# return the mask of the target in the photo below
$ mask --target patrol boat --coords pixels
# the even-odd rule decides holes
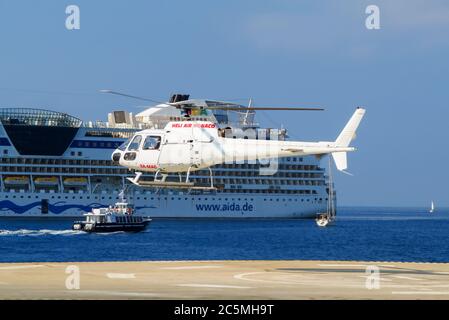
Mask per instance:
[[[73,225],[73,230],[79,231],[103,233],[120,231],[129,232],[139,232],[145,230],[151,221],[151,219],[146,217],[133,215],[134,211],[134,207],[126,202],[118,202],[114,205],[107,208],[100,208],[92,209],[92,211],[84,215],[87,219],[84,221],[76,221]]]

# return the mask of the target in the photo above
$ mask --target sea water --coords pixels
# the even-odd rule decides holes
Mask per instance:
[[[289,260],[293,259],[312,260],[416,261],[423,262],[449,262],[449,209],[440,209],[432,214],[421,208],[340,208],[335,225],[325,228],[318,228],[313,220],[154,220],[147,231],[138,233],[89,234],[71,230],[72,222],[68,220],[30,220],[0,219],[0,262],[57,262],[165,260]]]

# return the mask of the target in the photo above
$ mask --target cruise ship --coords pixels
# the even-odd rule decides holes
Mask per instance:
[[[79,217],[95,208],[106,207],[114,203],[123,195],[136,207],[138,214],[158,218],[315,218],[317,213],[326,211],[329,194],[329,183],[324,168],[320,167],[320,160],[313,156],[280,158],[265,163],[251,162],[217,165],[212,168],[214,183],[222,187],[216,190],[200,190],[153,188],[144,188],[132,185],[126,178],[135,174],[111,161],[111,154],[137,131],[149,128],[164,128],[168,122],[187,120],[181,111],[169,104],[161,103],[136,114],[125,111],[114,111],[108,114],[107,121],[84,121],[65,113],[33,108],[0,108],[0,217],[54,218],[59,217]],[[249,111],[245,106],[227,102],[203,100],[206,106],[231,106],[233,110],[193,110],[189,120],[212,121],[233,137],[265,139],[288,139],[286,129],[261,128],[255,121],[255,111]],[[190,181],[201,184],[209,183],[209,170],[191,172]]]

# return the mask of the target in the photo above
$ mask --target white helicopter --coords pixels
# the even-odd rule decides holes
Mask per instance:
[[[186,120],[169,122],[164,129],[149,129],[138,132],[130,139],[113,152],[112,157],[113,161],[136,172],[136,177],[127,179],[134,184],[142,187],[158,187],[200,189],[214,189],[211,167],[219,164],[272,159],[282,157],[315,155],[320,157],[330,153],[335,161],[337,169],[344,172],[347,168],[347,152],[355,151],[355,147],[350,147],[350,143],[355,137],[356,131],[365,113],[365,109],[358,108],[335,141],[313,142],[268,140],[226,138],[223,130],[215,123],[207,121],[189,121],[189,114],[194,109],[214,109],[235,110],[231,107],[208,107],[198,103],[198,100],[190,100],[185,100],[166,103],[172,106],[183,109],[186,113]],[[211,186],[195,186],[189,179],[190,172],[209,168]],[[323,110],[314,108],[277,108],[249,107],[244,110]],[[145,171],[155,173],[153,181],[145,181],[140,178]],[[180,182],[167,182],[166,177],[171,173],[178,173]],[[186,181],[181,181],[181,173],[186,173]],[[111,91],[102,91],[109,93],[125,95]],[[162,178],[158,179],[160,173]]]

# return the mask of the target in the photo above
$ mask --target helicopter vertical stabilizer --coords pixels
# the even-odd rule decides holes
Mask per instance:
[[[355,139],[356,135],[356,131],[360,124],[360,123],[364,116],[366,111],[365,109],[359,107],[355,112],[342,131],[338,137],[335,142],[335,147],[349,147],[350,143]],[[336,165],[337,169],[344,172],[348,167],[347,162],[347,152],[333,152],[332,156]]]

